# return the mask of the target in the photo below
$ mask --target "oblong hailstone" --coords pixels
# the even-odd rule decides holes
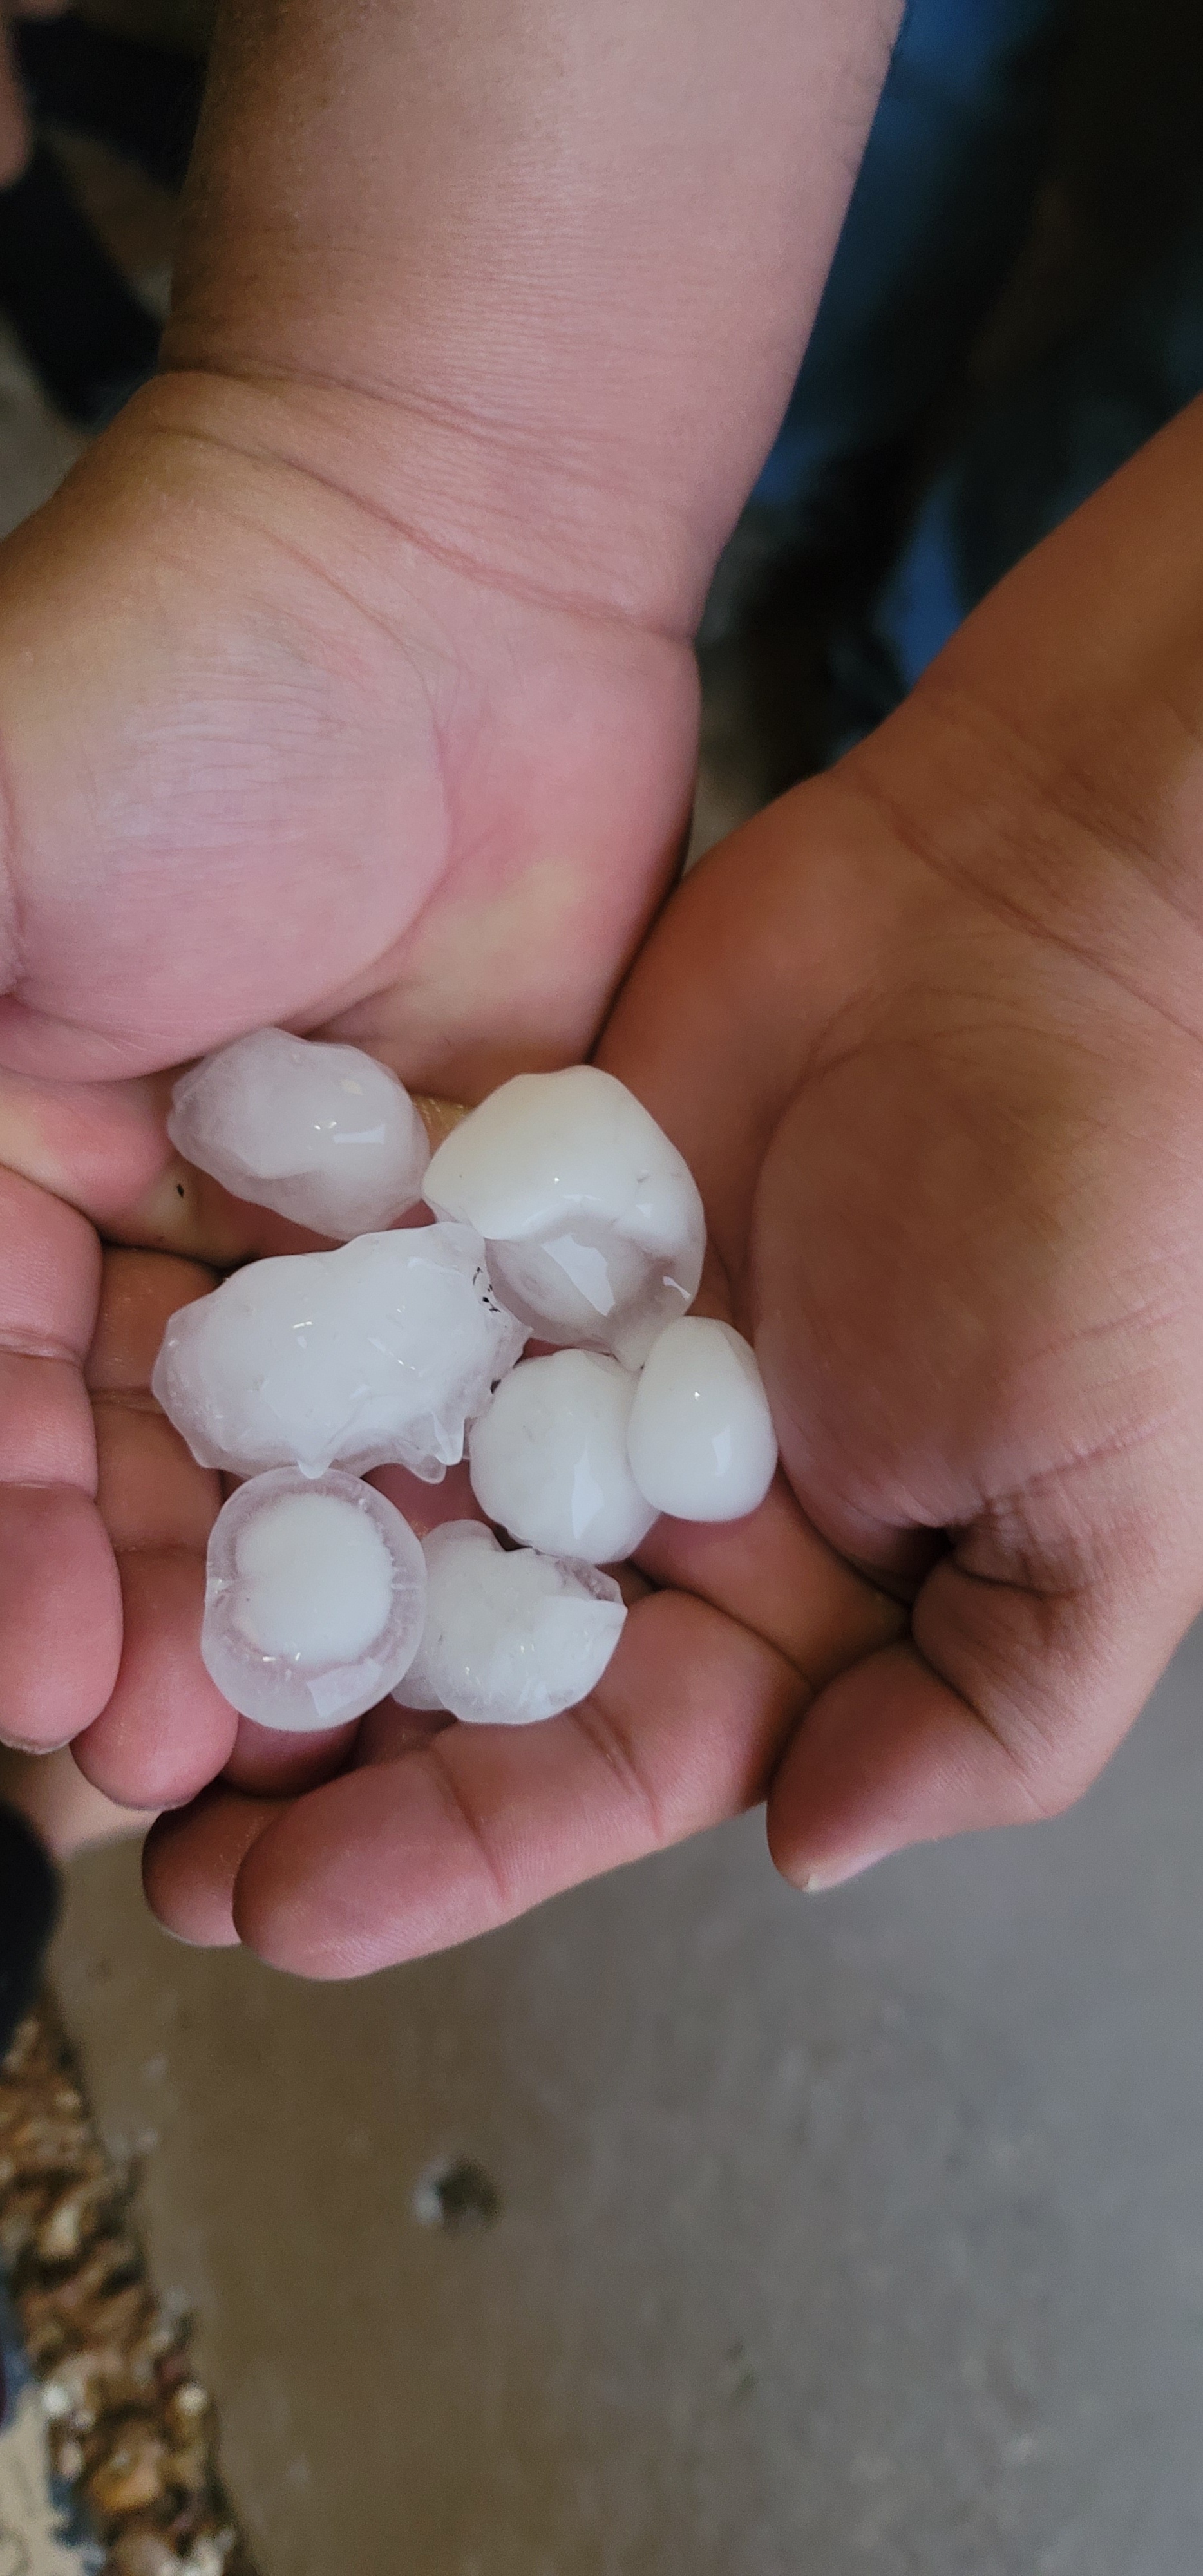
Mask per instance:
[[[177,1151],[237,1196],[338,1240],[385,1228],[419,1202],[430,1150],[425,1126],[408,1093],[390,1069],[354,1046],[301,1039],[276,1027],[247,1034],[202,1060],[175,1083],[166,1127]]]
[[[516,1725],[543,1721],[578,1703],[597,1685],[616,1648],[627,1613],[617,1583],[591,1565],[527,1551],[505,1552],[484,1524],[470,1520],[441,1524],[422,1540],[427,1569],[426,1621],[418,1653],[392,1694],[403,1707],[443,1710],[468,1723]]]
[[[686,1163],[640,1102],[613,1076],[595,1067],[578,1066],[551,1073],[519,1075],[501,1086],[457,1126],[432,1157],[422,1193],[438,1214],[473,1224],[487,1242],[491,1276],[504,1302],[543,1340],[606,1349],[632,1368],[640,1365],[658,1330],[686,1310],[697,1293],[705,1247],[705,1222],[700,1195]]]
[[[716,1320],[688,1316],[669,1326],[656,1341],[638,1381],[628,1423],[628,1453],[637,1486],[657,1511],[694,1522],[723,1522],[744,1517],[759,1506],[771,1485],[777,1462],[777,1442],[757,1362],[749,1344],[733,1328]]]
[[[641,1542],[658,1513],[636,1486],[628,1458],[626,1434],[637,1380],[614,1359],[589,1351],[564,1350],[519,1364],[469,1431],[470,1482],[483,1511],[521,1544],[547,1555],[600,1564],[621,1561]]]
[[[481,1240],[470,1228],[440,1223],[419,1229],[366,1235],[334,1252],[285,1256],[253,1262],[170,1319],[152,1379],[154,1394],[201,1464],[241,1475],[294,1463],[313,1476],[335,1463],[362,1473],[373,1466],[397,1462],[432,1483],[463,1456],[465,1423],[488,1403],[493,1386],[514,1364],[525,1338],[524,1328],[502,1309],[490,1290]]]
[[[240,1714],[270,1728],[302,1732],[337,1725],[363,1714],[396,1685],[417,1649],[425,1618],[426,1567],[421,1544],[394,1505],[355,1478],[334,1471],[312,1482],[294,1468],[258,1476],[235,1491],[218,1515],[209,1543],[201,1654],[216,1687]]]

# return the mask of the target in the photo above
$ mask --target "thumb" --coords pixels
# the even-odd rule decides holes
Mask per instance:
[[[768,1804],[768,1837],[774,1863],[790,1882],[816,1892],[839,1884],[903,1848],[976,1829],[1050,1817],[1072,1804],[1094,1780],[1135,1718],[1197,1608],[1193,1587],[1155,1584],[1133,1550],[1122,1570],[1079,1584],[1006,1579],[979,1567],[977,1534],[971,1533],[927,1575],[915,1600],[909,1639],[884,1647],[839,1676],[813,1702],[774,1776]]]

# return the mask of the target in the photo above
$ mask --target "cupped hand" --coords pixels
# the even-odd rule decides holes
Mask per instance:
[[[1054,1813],[1083,1791],[1124,1733],[1203,1597],[1203,991],[1201,563],[1180,502],[1203,436],[1198,419],[1180,424],[1002,586],[895,719],[839,770],[789,796],[706,861],[668,906],[619,999],[600,1056],[647,1101],[699,1174],[714,1246],[713,1300],[754,1333],[781,1433],[783,1477],[762,1514],[725,1532],[658,1523],[639,1561],[658,1589],[637,1603],[611,1671],[585,1710],[519,1737],[455,1727],[422,1748],[367,1728],[356,1769],[282,1807],[227,1791],[151,1836],[148,1882],[165,1919],[203,1939],[244,1937],[281,1965],[344,1974],[478,1930],[574,1879],[697,1828],[767,1792],[770,1848],[790,1879],[822,1888],[913,1841]]]
[[[1058,1813],[1090,1784],[1135,1718],[1203,1598],[1203,694],[1197,539],[1184,539],[1183,494],[1197,488],[1203,416],[1197,407],[1020,568],[972,620],[899,715],[836,771],[782,801],[686,884],[634,971],[605,1039],[605,1060],[649,1100],[696,1168],[737,1311],[754,1331],[792,1493],[835,1550],[910,1601],[910,1628],[832,1678],[791,1737],[769,1792],[769,1843],[786,1876],[817,1889],[917,1841]]]
[[[0,1737],[38,1746],[88,1734],[80,1756],[138,1806],[189,1793],[222,1764],[232,1730],[194,1655],[199,1558],[216,1493],[149,1410],[147,1334],[197,1283],[162,1260],[120,1265],[96,1333],[102,1267],[98,1237],[225,1262],[297,1237],[181,1171],[165,1139],[166,1069],[245,1028],[277,1021],[366,1043],[416,1085],[471,1098],[515,1067],[579,1058],[671,872],[689,810],[696,725],[693,661],[684,642],[589,592],[578,563],[556,590],[547,542],[525,584],[514,543],[504,579],[461,515],[449,537],[428,434],[404,522],[338,488],[338,396],[324,398],[321,459],[292,416],[289,392],[183,376],[146,389],[53,500],[0,551],[0,1148]],[[392,428],[393,490],[405,489],[401,420]]]

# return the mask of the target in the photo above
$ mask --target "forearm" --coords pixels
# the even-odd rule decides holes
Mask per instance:
[[[167,366],[311,386],[315,435],[331,388],[355,408],[354,456],[336,456],[334,471],[354,470],[374,506],[405,511],[414,453],[435,458],[447,543],[456,543],[460,517],[485,529],[502,566],[513,547],[575,559],[584,596],[680,628],[695,614],[710,568],[770,442],[810,327],[884,72],[900,0],[620,0],[373,0],[351,11],[330,0],[231,0],[219,30],[184,230]]]

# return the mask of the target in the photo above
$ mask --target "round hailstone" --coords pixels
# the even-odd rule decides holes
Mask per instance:
[[[484,1512],[523,1545],[549,1556],[605,1563],[621,1561],[640,1543],[658,1514],[635,1485],[627,1454],[627,1429],[637,1380],[615,1360],[592,1352],[566,1350],[521,1363],[506,1380],[469,1434],[472,1488]]]
[[[541,1721],[579,1703],[597,1685],[615,1650],[627,1613],[617,1584],[590,1564],[540,1555],[530,1550],[507,1553],[481,1522],[460,1520],[435,1527],[422,1542],[427,1568],[426,1623],[417,1655],[392,1694],[403,1707],[425,1709],[442,1708],[467,1723],[517,1725]]]
[[[481,1239],[468,1228],[440,1223],[420,1229],[366,1235],[332,1253],[283,1256],[252,1263],[170,1318],[152,1380],[152,1391],[201,1464],[241,1475],[291,1463],[316,1476],[335,1462],[358,1473],[393,1462],[434,1483],[463,1455],[465,1423],[488,1403],[494,1385],[514,1364],[525,1338],[524,1328],[502,1309],[490,1291]]]
[[[578,1066],[552,1073],[519,1075],[500,1087],[455,1128],[430,1160],[423,1196],[439,1214],[473,1224],[486,1240],[491,1275],[501,1297],[539,1338],[561,1345],[587,1344],[614,1353],[627,1367],[639,1367],[660,1328],[686,1311],[697,1292],[705,1248],[705,1221],[700,1196],[687,1165],[640,1102],[614,1077],[592,1066]]]
[[[358,1718],[395,1687],[415,1653],[425,1620],[426,1570],[421,1545],[396,1507],[357,1479],[334,1471],[312,1482],[294,1468],[262,1475],[241,1486],[223,1506],[210,1536],[201,1651],[206,1668],[222,1694],[240,1714],[271,1728],[305,1733]]]
[[[167,1127],[178,1152],[237,1196],[337,1240],[385,1228],[419,1202],[430,1150],[425,1127],[405,1088],[388,1068],[354,1046],[310,1041],[272,1027],[244,1036],[202,1060],[175,1083]]]
[[[628,1453],[637,1486],[657,1511],[694,1522],[723,1522],[742,1518],[757,1508],[769,1490],[777,1462],[777,1441],[753,1349],[732,1327],[715,1320],[688,1316],[668,1327],[655,1343],[637,1385],[628,1425]]]

